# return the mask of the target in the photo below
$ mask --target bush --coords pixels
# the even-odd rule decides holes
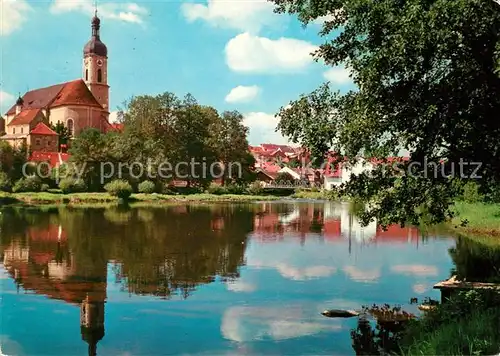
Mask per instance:
[[[0,191],[7,192],[11,192],[12,190],[12,183],[8,176],[4,172],[0,172]]]
[[[211,194],[218,195],[228,194],[228,190],[224,187],[219,184],[213,183],[211,183],[209,187],[207,189],[207,193]]]
[[[42,184],[39,178],[35,176],[29,176],[31,177],[23,178],[19,179],[15,184],[13,188],[13,192],[17,193],[28,192],[40,192]]]
[[[82,192],[86,191],[86,186],[84,181],[80,179],[69,178],[65,178],[60,181],[59,186],[59,187],[63,193],[64,194],[66,194]]]
[[[42,184],[41,186],[41,190],[39,191],[44,192],[48,192],[50,188],[51,187],[47,184]]]
[[[156,189],[155,183],[154,183],[150,181],[144,181],[138,185],[138,189],[139,193],[150,194],[155,193]]]
[[[132,187],[127,181],[121,180],[115,180],[105,185],[104,188],[110,195],[115,196],[122,199],[128,199],[131,195],[133,191]]]
[[[469,182],[464,185],[463,190],[463,200],[468,203],[476,203],[481,201],[485,198],[480,194],[479,190],[479,186],[474,182]]]
[[[279,184],[293,184],[296,180],[290,173],[286,172],[282,172],[277,175],[275,179],[275,182]]]
[[[247,188],[248,193],[252,195],[260,195],[262,194],[264,189],[263,188],[261,184],[261,182],[255,181]]]
[[[246,192],[246,188],[244,185],[234,184],[233,183],[224,187],[226,190],[228,195],[229,194],[245,194]]]

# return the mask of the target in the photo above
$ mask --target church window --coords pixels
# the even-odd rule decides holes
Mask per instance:
[[[98,73],[97,74],[98,78],[97,78],[99,83],[103,82],[102,81],[102,70],[100,69],[98,69]]]
[[[21,127],[21,134],[23,134],[23,127]]]
[[[35,145],[38,146],[42,145],[41,144],[41,141],[38,137],[35,141]]]
[[[13,134],[17,133],[14,131],[16,131],[14,127],[13,130]]]
[[[85,74],[85,80],[88,81],[88,69],[86,69]]]
[[[68,134],[71,136],[73,136],[74,132],[74,124],[73,119],[69,119],[67,120],[67,124]]]
[[[47,147],[50,147],[51,145],[51,141],[49,140],[47,140]]]

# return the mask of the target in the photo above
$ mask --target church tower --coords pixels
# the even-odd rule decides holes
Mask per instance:
[[[97,9],[92,20],[92,36],[90,40],[84,47],[83,79],[90,90],[96,99],[103,107],[107,111],[109,111],[109,96],[108,73],[108,66],[107,47],[100,39],[100,20],[97,16]]]

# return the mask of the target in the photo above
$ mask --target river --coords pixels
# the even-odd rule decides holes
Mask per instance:
[[[3,355],[183,355],[199,354],[204,355],[354,355],[350,331],[356,327],[356,319],[328,319],[319,314],[325,309],[355,309],[375,303],[401,304],[405,310],[417,313],[416,306],[408,304],[411,297],[439,299],[439,293],[431,288],[437,281],[448,278],[454,265],[448,251],[455,246],[455,240],[448,236],[422,236],[417,229],[394,226],[385,231],[374,223],[363,228],[345,203],[267,202],[247,204],[212,204],[138,208],[75,208],[68,207],[37,209],[10,208],[1,210],[0,221],[1,250],[0,278],[1,286],[0,344]]]

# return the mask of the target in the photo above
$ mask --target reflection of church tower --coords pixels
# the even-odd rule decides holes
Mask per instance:
[[[104,300],[101,298],[94,298],[87,294],[87,298],[82,301],[81,306],[80,320],[82,339],[88,343],[88,356],[97,356],[97,343],[105,336],[104,321],[105,312],[104,307]]]

